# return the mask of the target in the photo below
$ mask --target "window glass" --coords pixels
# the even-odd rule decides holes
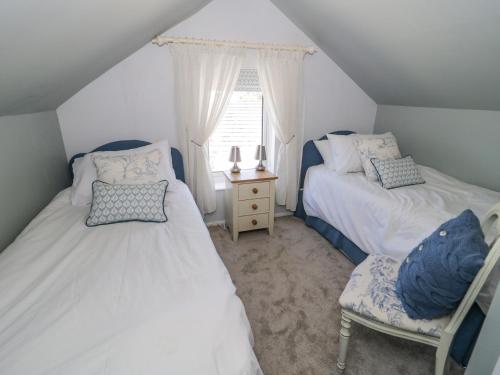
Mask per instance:
[[[243,69],[240,73],[237,85],[231,97],[230,101],[223,118],[212,135],[209,140],[209,154],[211,167],[212,171],[223,171],[231,168],[232,163],[228,161],[231,146],[239,146],[242,160],[238,165],[244,169],[254,168],[259,163],[255,159],[256,146],[261,143],[263,129],[262,124],[263,109],[262,94],[258,82],[257,70]]]

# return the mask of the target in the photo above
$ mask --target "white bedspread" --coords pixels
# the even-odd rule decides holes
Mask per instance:
[[[225,267],[215,249],[191,195],[185,185],[179,182],[173,192],[168,192],[166,198],[168,222],[164,224],[142,223],[127,223],[88,228],[83,224],[90,208],[70,206],[70,189],[62,192],[36,217],[17,239],[0,257],[0,374],[11,375],[50,374],[71,375],[184,374],[251,375],[262,374],[253,351],[251,331],[244,309]]]
[[[385,254],[401,260],[425,238],[431,234],[440,224],[456,216],[468,207],[482,220],[489,209],[500,200],[500,193],[462,182],[428,167],[420,166],[421,173],[426,182],[425,184],[386,190],[375,182],[371,182],[361,173],[341,175],[328,169],[321,164],[308,169],[304,185],[303,202],[307,215],[317,217],[328,223],[340,231],[364,251],[371,254]],[[492,290],[485,290],[487,295],[492,295]],[[487,301],[492,298],[487,296]],[[488,303],[483,303],[483,307]]]

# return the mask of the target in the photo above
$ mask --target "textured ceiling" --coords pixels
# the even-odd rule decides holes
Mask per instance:
[[[394,0],[271,0],[331,57],[347,74],[379,104],[474,109],[500,110],[500,0],[412,0],[408,1]]]
[[[65,0],[1,0],[0,5],[0,115],[26,113],[54,109],[79,90],[114,65],[147,43],[153,36],[166,30],[183,20],[207,4],[209,0],[84,0],[77,1]]]

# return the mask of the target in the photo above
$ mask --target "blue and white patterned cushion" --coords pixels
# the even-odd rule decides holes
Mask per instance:
[[[377,180],[377,175],[374,167],[371,161],[372,158],[376,158],[381,160],[402,158],[401,156],[395,136],[390,132],[379,135],[369,135],[371,136],[362,135],[353,137],[353,142],[357,149],[363,168],[368,179],[375,181]]]
[[[422,177],[418,168],[411,156],[398,159],[391,159],[383,160],[372,158],[371,161],[375,169],[382,186],[387,189],[426,183]]]
[[[339,300],[342,307],[366,318],[405,330],[424,334],[440,338],[441,333],[450,321],[449,316],[431,320],[413,320],[406,313],[401,302],[396,294],[396,283],[401,262],[388,256],[370,255],[360,264],[353,271],[350,279]]]
[[[156,149],[151,151],[142,153],[126,154],[115,156],[96,155],[92,157],[97,170],[97,179],[111,184],[137,184],[152,183],[160,181],[159,172],[160,165],[162,158],[162,154],[160,150]]]
[[[85,224],[90,227],[99,225],[133,221],[150,222],[167,222],[167,217],[164,211],[164,202],[168,181],[164,180],[156,183],[131,185],[125,184],[110,184],[97,180],[92,184],[93,194],[93,200],[89,216]]]

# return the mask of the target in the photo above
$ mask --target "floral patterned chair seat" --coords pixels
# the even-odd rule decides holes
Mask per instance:
[[[396,294],[396,282],[401,262],[387,256],[377,256],[371,255],[355,268],[347,285],[340,298],[339,302],[344,309],[351,311],[368,319],[376,321],[405,330],[435,337],[440,337],[443,330],[449,322],[452,317],[447,317],[431,320],[416,320],[409,318]]]
[[[415,342],[428,345],[436,348],[434,375],[443,375],[447,369],[450,347],[458,330],[485,283],[500,259],[500,202],[487,213],[482,225],[483,234],[493,230],[489,250],[483,266],[478,272],[458,307],[450,316],[431,320],[412,320],[406,313],[396,294],[396,283],[401,262],[389,257],[371,255],[355,268],[347,285],[339,300],[342,307],[339,337],[339,347],[337,363],[337,368],[342,372],[346,367],[346,361],[349,341],[351,334],[351,322],[355,322],[380,332]]]

